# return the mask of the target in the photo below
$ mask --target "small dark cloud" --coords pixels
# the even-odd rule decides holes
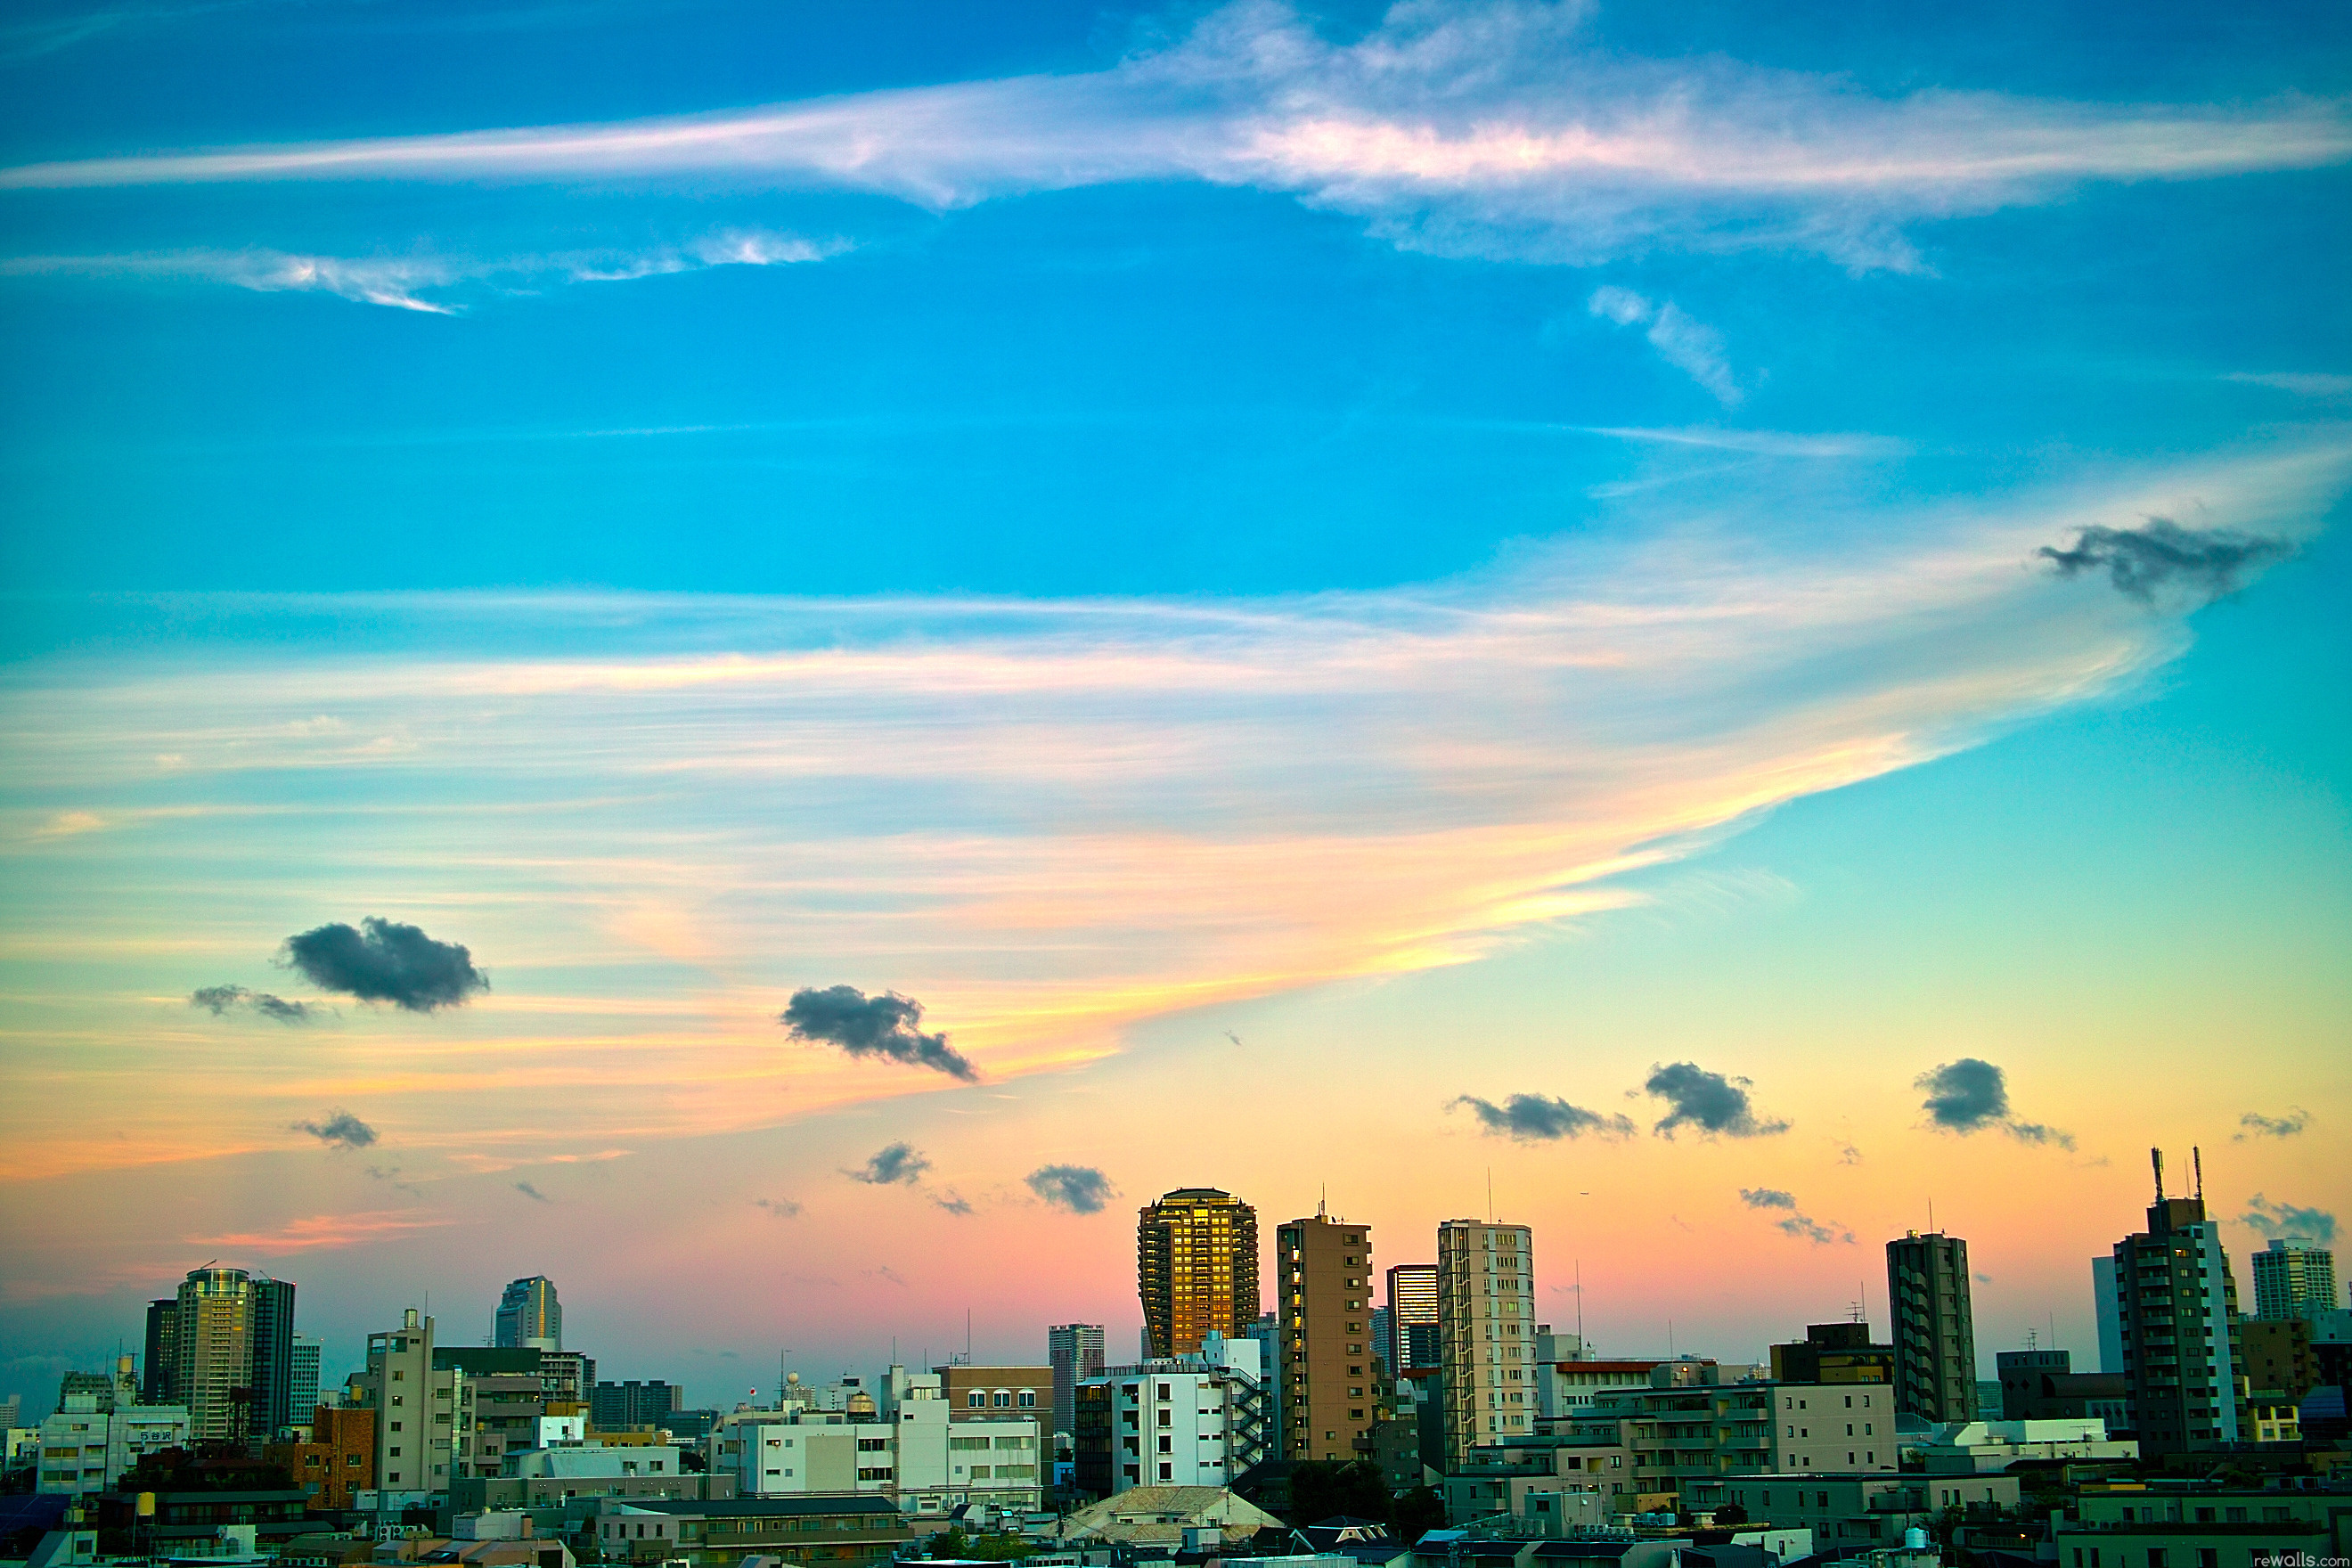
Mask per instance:
[[[1841,1163],[1848,1165],[1857,1165],[1863,1163],[1862,1152],[1852,1142],[1840,1141],[1837,1144]]]
[[[871,1184],[916,1184],[931,1165],[929,1160],[908,1143],[899,1142],[888,1145],[870,1157],[861,1168],[844,1172],[854,1180]]]
[[[546,1204],[554,1201],[528,1181],[518,1181],[512,1184],[513,1190],[539,1203]]]
[[[1977,1282],[1989,1284],[1993,1283],[1993,1277],[1987,1273],[1977,1271],[1973,1277]]]
[[[2322,1247],[2333,1246],[2337,1222],[2332,1212],[2285,1203],[2271,1203],[2259,1192],[2248,1200],[2248,1211],[2241,1216],[2241,1222],[2265,1237],[2302,1239]]]
[[[1647,1094],[1667,1100],[1673,1110],[1653,1128],[1655,1133],[1671,1138],[1678,1126],[1695,1126],[1707,1133],[1743,1138],[1780,1134],[1791,1125],[1785,1120],[1759,1120],[1747,1092],[1752,1081],[1703,1069],[1693,1063],[1684,1062],[1655,1068],[1643,1085]]]
[[[1851,1244],[1855,1240],[1853,1233],[1837,1225],[1834,1221],[1823,1225],[1801,1212],[1777,1222],[1777,1227],[1792,1237],[1808,1241],[1816,1246],[1823,1246],[1840,1242]]]
[[[887,1266],[882,1266],[867,1272],[872,1276],[885,1280],[904,1289],[908,1287],[908,1281]]]
[[[2071,1134],[2040,1123],[2024,1121],[2014,1114],[2006,1089],[2004,1069],[1980,1058],[1964,1058],[1938,1066],[1916,1079],[1914,1086],[1928,1092],[1923,1105],[1935,1127],[1964,1136],[1996,1127],[2021,1142],[2036,1144],[2053,1144],[2071,1151],[2075,1145]]]
[[[2291,1108],[2286,1115],[2274,1118],[2253,1112],[2245,1113],[2241,1119],[2242,1131],[2234,1135],[2233,1141],[2245,1141],[2250,1138],[2286,1138],[2299,1135],[2306,1130],[2310,1113],[2299,1108]]]
[[[972,1205],[951,1188],[932,1196],[932,1201],[937,1207],[953,1215],[963,1217],[969,1216],[975,1212]]]
[[[890,991],[868,996],[852,985],[839,984],[825,988],[807,988],[794,993],[779,1020],[794,1037],[810,1043],[835,1046],[852,1057],[873,1057],[930,1068],[967,1082],[978,1081],[978,1072],[967,1058],[949,1046],[946,1033],[924,1033],[918,1027],[924,1010],[919,1002]]]
[[[368,916],[359,929],[336,921],[286,939],[282,961],[321,988],[373,1002],[388,1002],[404,1010],[423,1013],[462,1005],[475,993],[489,989],[489,978],[476,968],[466,946],[434,940],[415,926]]]
[[[773,1217],[791,1218],[798,1215],[803,1211],[801,1203],[786,1199],[754,1198],[751,1205],[767,1212]]]
[[[422,1189],[410,1183],[401,1180],[402,1168],[395,1166],[387,1167],[370,1165],[365,1167],[365,1173],[372,1179],[385,1182],[399,1190],[421,1194]]]
[[[1782,1190],[1758,1188],[1753,1189],[1742,1188],[1739,1193],[1743,1202],[1751,1208],[1775,1208],[1793,1211],[1797,1206],[1792,1194]]]
[[[215,1017],[222,1016],[234,1008],[245,1008],[274,1021],[289,1025],[308,1024],[319,1011],[312,1004],[281,998],[271,994],[256,992],[240,985],[228,984],[200,988],[190,994],[187,1005],[208,1011]]]
[[[1621,1114],[1605,1115],[1575,1105],[1562,1099],[1531,1094],[1513,1094],[1500,1106],[1476,1097],[1464,1095],[1448,1103],[1447,1110],[1470,1107],[1486,1132],[1524,1142],[1575,1139],[1590,1134],[1604,1138],[1627,1138],[1636,1131],[1631,1121]]]
[[[1106,1176],[1097,1168],[1064,1164],[1048,1164],[1030,1173],[1024,1180],[1032,1192],[1048,1205],[1076,1214],[1099,1213],[1115,1191]]]
[[[374,1144],[379,1140],[375,1130],[347,1110],[335,1110],[323,1121],[306,1121],[292,1124],[293,1130],[308,1133],[331,1146],[356,1150]]]
[[[2116,591],[2143,602],[2152,602],[2159,590],[2177,584],[2208,602],[2237,592],[2245,578],[2294,553],[2294,546],[2285,540],[2224,530],[2192,531],[2162,517],[2149,517],[2142,528],[2120,529],[2095,526],[2081,529],[2071,551],[2044,546],[2036,553],[2053,563],[2056,574],[2064,577],[2105,570]]]

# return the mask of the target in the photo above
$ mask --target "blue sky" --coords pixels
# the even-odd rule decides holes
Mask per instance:
[[[1980,1235],[2010,1238],[1980,1320],[2083,1319],[2081,1260],[2133,1215],[2148,1142],[2226,1144],[2233,1215],[2341,1209],[2351,896],[2345,716],[2352,26],[2337,7],[1979,7],[1938,17],[1788,5],[671,6],[256,4],[26,11],[0,26],[3,708],[7,1246],[29,1258],[1,1338],[68,1343],[4,1374],[37,1386],[80,1330],[216,1252],[299,1264],[347,1337],[420,1269],[484,1292],[557,1237],[706,1205],[712,1159],[758,1172],[671,1243],[687,1264],[837,1324],[824,1355],[875,1354],[855,1325],[994,1300],[1005,1325],[1129,1312],[1122,1204],[1211,1179],[1286,1212],[1338,1171],[1414,1255],[1443,1184],[1492,1161],[1625,1305],[1615,1350],[1670,1314],[1737,1353],[1826,1310],[1929,1190],[1974,1194]],[[280,987],[283,937],[373,914],[470,944],[496,985],[429,1016],[329,996],[301,1030],[187,1007],[199,986]],[[1498,1140],[1447,1104],[1536,1091],[1613,1115],[1670,1059],[1747,1079],[1788,1134]],[[1368,1121],[1297,1149],[1114,1135],[1119,1095],[1211,1107],[1236,1051],[1273,1093],[1360,1061]],[[773,1016],[799,986],[914,994],[983,1081],[781,1045]],[[587,1261],[564,1281],[646,1355],[771,1352],[726,1293],[683,1310]],[[1679,1225],[1771,1284],[1765,1300],[1644,1300],[1643,1248]],[[1923,1125],[1915,1077],[1963,1056],[2005,1068],[2014,1115]],[[1104,1170],[1119,1201],[1077,1215],[1027,1195],[1004,1148]],[[795,1251],[839,1254],[827,1286],[729,1274],[791,1196]],[[1741,1184],[1791,1190],[1859,1241],[1815,1244],[1726,1203]],[[931,1187],[844,1186],[886,1131],[932,1151]],[[968,1238],[952,1197],[1057,1261],[1044,1272]],[[118,1104],[121,1139],[65,1134],[45,1106]],[[365,1154],[294,1130],[333,1109],[382,1134]],[[903,1253],[871,1252],[888,1201],[917,1205]],[[2232,1140],[2294,1106],[2311,1132]],[[1566,1196],[1617,1182],[1605,1223]]]

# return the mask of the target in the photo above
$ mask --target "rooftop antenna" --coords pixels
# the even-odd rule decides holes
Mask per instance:
[[[2163,1166],[2163,1157],[2160,1148],[2151,1148],[2151,1157],[2155,1181],[2156,1201],[2160,1205],[2164,1200]]]
[[[1932,1195],[1927,1199],[1928,1225],[1928,1232],[1933,1235],[1936,1231]]]
[[[1328,1205],[1328,1182],[1321,1185],[1318,1194],[1318,1219],[1327,1217]]]
[[[1669,1361],[1675,1359],[1674,1333],[1672,1320],[1669,1318],[1666,1322],[1669,1342]]]
[[[1494,1221],[1493,1185],[1491,1164],[1486,1169],[1487,1205],[1489,1224]]]
[[[2196,1146],[2192,1146],[2192,1165],[2194,1183],[2194,1196],[2200,1204],[2203,1198],[2201,1169],[2201,1150]]]
[[[1580,1258],[1575,1261],[1574,1289],[1576,1300],[1577,1321],[1577,1330],[1580,1357],[1586,1356],[1584,1322],[1580,1277]]]
[[[2025,1338],[2025,1348],[2029,1352],[2038,1349],[2038,1331],[2034,1329],[2029,1327],[2026,1331]]]

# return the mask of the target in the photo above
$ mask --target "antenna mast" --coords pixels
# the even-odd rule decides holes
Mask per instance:
[[[2155,1184],[2156,1201],[2160,1205],[2164,1200],[2163,1166],[2163,1158],[2161,1150],[2158,1148],[2150,1148]]]

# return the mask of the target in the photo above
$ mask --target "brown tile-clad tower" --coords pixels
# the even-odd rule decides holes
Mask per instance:
[[[1321,1212],[1278,1226],[1275,1259],[1280,1343],[1279,1368],[1287,1460],[1349,1462],[1370,1455],[1370,1429],[1386,1415],[1379,1347],[1370,1335],[1372,1279],[1370,1226],[1336,1221]]]
[[[1153,1357],[1167,1357],[1196,1352],[1210,1331],[1238,1339],[1259,1315],[1258,1245],[1255,1210],[1228,1193],[1212,1188],[1175,1189],[1139,1212],[1139,1292]]]

